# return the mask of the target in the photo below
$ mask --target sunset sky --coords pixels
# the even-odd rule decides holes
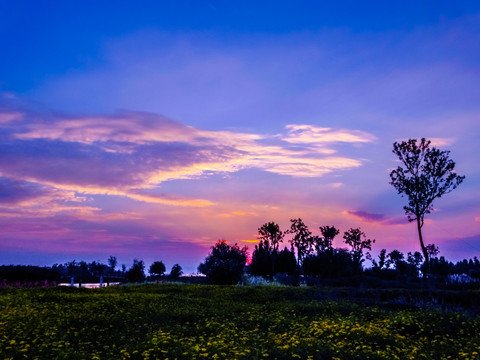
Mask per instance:
[[[424,241],[440,246],[440,254],[453,261],[480,255],[480,1],[403,1],[399,2],[317,1],[18,1],[0,2],[0,264],[50,265],[73,260],[105,261],[112,254],[129,267],[134,258],[165,263],[168,271],[177,262],[188,272],[194,272],[217,239],[254,247],[258,226],[274,220],[286,231],[292,218],[302,218],[315,234],[322,225],[334,225],[343,232],[357,226],[375,241],[374,254],[382,250],[420,251],[415,225],[408,222],[402,207],[406,202],[389,183],[389,172],[399,164],[391,150],[394,141],[425,137],[442,150],[450,150],[458,173],[467,177],[457,190],[434,202],[435,211],[426,217]],[[344,247],[340,234],[333,245]]]

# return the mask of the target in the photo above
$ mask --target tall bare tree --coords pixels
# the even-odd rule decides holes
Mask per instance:
[[[390,184],[394,186],[400,195],[408,197],[408,205],[404,206],[404,209],[409,221],[416,221],[421,248],[425,259],[426,265],[425,269],[429,273],[429,254],[424,242],[422,234],[422,228],[424,224],[424,216],[433,210],[433,201],[438,198],[452,191],[464,180],[465,176],[460,176],[454,171],[455,163],[449,157],[449,151],[442,151],[430,146],[430,141],[423,138],[418,143],[416,139],[411,139],[393,144],[393,152],[403,164],[390,173],[391,180]],[[428,275],[424,272],[424,276]]]

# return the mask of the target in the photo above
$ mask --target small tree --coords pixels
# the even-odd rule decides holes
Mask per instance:
[[[362,267],[363,260],[363,251],[367,249],[367,250],[371,250],[371,247],[375,240],[367,239],[365,233],[358,228],[352,228],[344,233],[345,243],[351,247],[351,253],[352,257],[353,265],[356,271],[361,271]]]
[[[431,259],[437,256],[440,252],[439,248],[434,244],[430,244],[426,246],[427,252],[428,254],[430,259]]]
[[[374,259],[372,257],[370,253],[367,253],[366,258],[371,261],[373,266],[373,269],[377,271],[380,270],[381,270],[385,267],[388,267],[387,262],[387,260],[386,249],[381,249],[381,250],[378,256],[378,262]]]
[[[174,264],[171,269],[170,273],[170,277],[172,278],[176,278],[180,277],[183,273],[182,268],[179,264]]]
[[[388,269],[391,266],[389,265],[394,265],[395,269],[398,270],[399,270],[399,266],[400,262],[404,260],[404,254],[397,250],[392,250],[387,256],[387,260],[386,264]]]
[[[258,238],[266,245],[266,249],[270,252],[278,251],[279,243],[283,241],[284,236],[282,231],[280,230],[279,225],[273,222],[269,222],[261,226],[258,230],[259,235]]]
[[[429,255],[423,240],[422,232],[422,228],[424,224],[424,216],[433,210],[432,204],[434,200],[452,191],[463,181],[465,177],[457,175],[454,170],[455,164],[449,157],[449,151],[440,151],[434,147],[430,147],[430,142],[423,138],[417,145],[417,139],[411,139],[399,143],[395,142],[393,152],[399,159],[403,165],[398,167],[390,173],[391,183],[400,195],[408,197],[408,205],[404,206],[405,212],[409,221],[416,221],[420,244],[424,256],[427,273],[429,270]],[[426,271],[423,276],[427,276]]]
[[[417,251],[412,254],[410,251],[407,256],[407,260],[408,264],[412,266],[412,269],[414,269],[414,276],[417,277],[420,269],[423,262],[423,257],[421,253]]]
[[[163,262],[161,261],[156,261],[152,263],[149,269],[149,273],[157,278],[157,279],[162,276],[165,272],[166,268]]]
[[[211,249],[210,253],[206,258],[204,262],[199,265],[198,270],[207,276],[208,281],[214,284],[237,284],[240,280],[244,272],[247,256],[247,247],[240,248],[237,244],[231,246],[224,240],[220,240]]]
[[[126,272],[126,277],[128,282],[140,282],[144,281],[145,277],[145,272],[144,274],[145,266],[143,260],[134,259],[132,267]]]
[[[111,274],[113,274],[117,265],[117,258],[114,256],[110,256],[108,259],[108,263]]]
[[[278,257],[278,253],[279,243],[283,241],[283,232],[280,230],[279,225],[273,222],[263,224],[258,230],[259,236],[258,235],[259,244],[255,245],[255,249],[252,255],[252,262],[249,267],[249,271],[251,274],[263,276],[273,276],[276,272]]]
[[[294,235],[294,237],[290,241],[293,252],[296,248],[298,264],[301,265],[305,257],[309,255],[312,251],[314,238],[311,237],[312,233],[300,218],[296,219],[291,219],[291,227],[287,232]]]
[[[317,248],[317,253],[321,252],[322,251],[331,251],[333,248],[333,241],[335,237],[339,234],[339,230],[337,229],[333,226],[321,226],[320,229],[321,232],[323,237],[321,239],[322,241],[316,246]]]

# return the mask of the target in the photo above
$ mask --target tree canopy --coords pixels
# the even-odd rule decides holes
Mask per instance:
[[[206,258],[204,262],[199,265],[198,271],[206,275],[210,283],[217,284],[235,284],[239,282],[243,274],[247,257],[247,247],[240,248],[237,244],[231,246],[224,240],[219,240],[211,249],[210,253]]]
[[[403,207],[409,221],[416,221],[420,243],[424,257],[428,267],[429,254],[424,243],[421,230],[424,224],[424,216],[433,210],[433,201],[438,198],[454,190],[464,180],[465,176],[459,176],[455,171],[455,164],[449,157],[449,151],[442,151],[434,147],[430,147],[431,141],[422,138],[418,143],[416,139],[411,139],[393,144],[393,152],[401,162],[403,166],[399,166],[390,173],[391,180],[390,184],[394,186],[399,194],[408,198],[408,204]]]

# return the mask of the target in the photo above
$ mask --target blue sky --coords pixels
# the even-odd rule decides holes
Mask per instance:
[[[0,262],[31,262],[49,264],[73,259],[102,260],[116,254],[127,266],[135,256],[150,261],[162,259],[170,266],[177,262],[192,272],[208,251],[208,247],[221,238],[240,243],[255,239],[257,228],[267,221],[277,221],[285,231],[291,218],[302,217],[315,233],[321,225],[336,225],[342,232],[359,225],[376,243],[374,250],[399,248],[403,252],[419,250],[414,226],[407,222],[402,210],[403,200],[388,183],[388,172],[397,165],[391,151],[394,140],[427,137],[438,147],[448,150],[466,180],[456,191],[434,203],[436,210],[425,225],[425,241],[439,244],[442,255],[455,260],[480,253],[479,124],[480,5],[473,1],[443,2],[301,2],[148,1],[139,3],[78,1],[58,2],[20,1],[0,4],[0,118],[3,158],[0,162]]]

